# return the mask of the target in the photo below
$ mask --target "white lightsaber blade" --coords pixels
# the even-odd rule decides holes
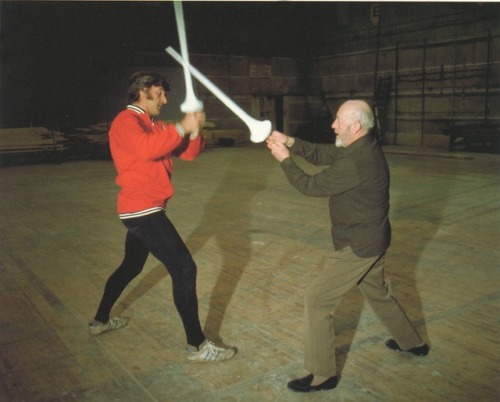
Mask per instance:
[[[195,112],[203,110],[203,102],[196,97],[193,87],[190,73],[188,68],[183,66],[186,89],[186,96],[185,101],[181,104],[180,108],[183,113]],[[183,13],[182,2],[180,1],[174,1],[174,8],[177,27],[182,57],[185,60],[189,63],[189,58]]]
[[[200,82],[245,123],[250,130],[250,137],[251,141],[256,143],[263,142],[271,133],[272,126],[270,120],[260,121],[255,119],[250,116],[225,94],[214,84],[193,66],[183,59],[179,53],[175,51],[171,46],[165,49],[174,59],[190,71],[193,76]]]

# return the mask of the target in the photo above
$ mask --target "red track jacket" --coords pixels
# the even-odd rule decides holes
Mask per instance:
[[[120,188],[117,203],[118,214],[121,219],[137,217],[165,209],[167,201],[172,197],[174,190],[170,179],[173,166],[173,155],[185,160],[193,160],[200,154],[204,146],[204,141],[201,134],[194,139],[181,137],[174,124],[169,124],[159,121],[152,121],[149,115],[139,107],[132,105],[128,105],[126,110],[119,113],[112,124],[109,133],[109,140],[112,157],[118,174],[116,182]]]

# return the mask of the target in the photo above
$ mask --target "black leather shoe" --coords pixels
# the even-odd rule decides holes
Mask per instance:
[[[312,392],[317,391],[334,389],[337,384],[337,377],[335,376],[329,378],[321,384],[314,386],[310,385],[315,375],[311,374],[303,378],[290,381],[287,385],[288,388],[296,392]]]
[[[390,339],[385,342],[386,346],[391,349],[396,351],[407,352],[411,353],[418,356],[425,356],[429,353],[429,348],[427,344],[421,345],[423,346],[416,347],[406,350],[402,350],[394,339]]]

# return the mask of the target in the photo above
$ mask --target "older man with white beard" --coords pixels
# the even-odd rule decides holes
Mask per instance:
[[[305,196],[328,197],[332,227],[331,232],[334,249],[332,264],[326,267],[312,282],[306,290],[305,301],[306,332],[305,337],[305,366],[308,376],[288,382],[288,388],[297,392],[307,392],[334,389],[338,381],[335,358],[335,334],[333,324],[334,312],[349,289],[356,285],[392,336],[385,344],[390,349],[407,352],[419,356],[428,355],[429,347],[422,339],[391,292],[384,278],[384,257],[391,240],[391,228],[389,220],[389,169],[383,153],[378,143],[369,133],[374,124],[374,118],[370,106],[362,100],[349,100],[340,106],[332,126],[336,136],[335,144],[315,144],[274,131],[268,139],[267,144],[273,155],[279,162],[290,183]],[[301,156],[314,165],[327,165],[325,169],[318,173],[311,175],[303,171],[291,157],[291,153]]]

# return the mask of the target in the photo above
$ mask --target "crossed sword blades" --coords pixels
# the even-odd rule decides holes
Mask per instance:
[[[186,89],[186,96],[185,100],[181,105],[181,110],[183,113],[201,111],[203,108],[203,102],[197,98],[194,92],[192,84],[191,75],[193,76],[224,104],[244,122],[248,127],[250,131],[250,138],[252,142],[257,143],[263,142],[271,133],[272,126],[270,120],[260,121],[255,119],[250,116],[196,68],[190,64],[184,23],[184,19],[182,5],[181,1],[173,1],[181,52],[181,55],[170,46],[166,48],[166,52],[170,54],[177,62],[183,66]]]

